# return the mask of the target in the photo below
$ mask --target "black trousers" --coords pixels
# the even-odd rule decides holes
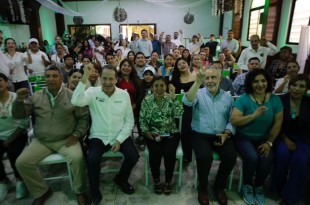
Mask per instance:
[[[211,167],[213,159],[213,150],[219,154],[221,162],[215,179],[214,188],[219,189],[224,189],[226,185],[229,176],[235,164],[237,156],[234,144],[231,138],[225,141],[224,145],[220,146],[215,146],[213,141],[206,134],[200,133],[193,131],[192,144],[196,158],[197,165],[198,179],[200,189],[207,190],[208,182],[208,177]]]
[[[10,144],[8,147],[4,147],[3,144],[4,140],[0,140],[0,158],[2,159],[3,156],[5,152],[6,152],[15,176],[16,178],[20,179],[21,177],[16,168],[15,165],[16,160],[23,150],[26,145],[28,137],[27,134],[23,134],[20,136],[12,142]],[[5,168],[3,163],[1,159],[0,168],[0,180],[2,180],[6,178]]]
[[[191,162],[192,160],[192,150],[193,150],[191,141],[192,133],[191,123],[192,121],[192,107],[190,107],[183,105],[184,111],[182,117],[182,127],[181,136],[182,148],[184,155],[183,157],[184,161]]]
[[[100,193],[99,187],[100,181],[100,174],[101,166],[100,168],[101,159],[103,154],[111,149],[111,145],[105,145],[100,139],[94,138],[89,140],[89,146],[87,158],[87,166],[91,197],[96,198]],[[121,144],[120,151],[124,156],[124,160],[120,169],[118,176],[123,180],[127,182],[133,168],[137,163],[139,158],[139,154],[131,138],[129,137]]]
[[[180,136],[177,132],[173,137],[165,139],[159,142],[157,142],[148,138],[145,138],[146,143],[149,150],[149,161],[153,179],[159,179],[160,177],[160,168],[162,156],[164,158],[165,172],[165,181],[167,182],[171,182],[172,180],[175,165],[176,157],[176,151],[180,140]]]

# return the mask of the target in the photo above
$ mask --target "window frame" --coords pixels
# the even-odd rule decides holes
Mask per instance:
[[[289,41],[291,30],[293,19],[294,14],[296,5],[296,1],[298,0],[293,0],[292,2],[292,6],[290,11],[290,15],[288,27],[288,32],[286,36],[286,44],[293,45],[299,45],[299,43],[291,42]]]
[[[128,24],[120,23],[119,26],[119,34],[121,31],[121,27],[124,26],[140,26],[144,25],[149,26],[154,26],[154,32],[156,35],[157,31],[157,24],[155,23],[142,23],[138,22],[140,23],[134,23]],[[148,32],[148,35],[150,38],[149,34]],[[141,34],[139,34],[140,36],[141,38]],[[130,40],[128,37],[128,41]]]
[[[110,36],[112,39],[112,24],[110,23],[100,23],[96,24],[80,24],[82,25],[69,24],[67,25],[68,31],[72,36],[71,29],[73,27],[90,27],[94,26],[94,27],[99,25],[108,26],[110,27]]]
[[[263,6],[252,8],[250,9],[249,14],[250,12],[248,23],[247,39],[249,41],[250,41],[249,30],[250,30],[250,26],[251,14],[253,11],[260,10],[265,8],[264,4]],[[252,0],[251,7],[253,2]],[[264,10],[263,12],[265,12]]]

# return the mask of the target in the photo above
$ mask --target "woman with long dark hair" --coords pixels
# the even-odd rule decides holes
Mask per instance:
[[[29,51],[27,46],[27,53],[26,55],[20,52],[17,52],[16,41],[12,38],[6,38],[4,42],[5,46],[5,50],[4,57],[5,62],[8,66],[10,71],[10,78],[14,86],[15,91],[19,89],[20,88],[29,88],[28,78],[26,74],[25,73],[24,67],[24,63],[32,64],[32,58]]]
[[[188,65],[192,64],[191,63],[191,55],[188,49],[184,49],[182,52],[181,58],[187,61]]]
[[[125,90],[129,93],[133,110],[135,116],[137,117],[138,113],[138,109],[141,102],[140,103],[140,99],[141,91],[140,93],[141,82],[140,78],[139,78],[135,69],[134,66],[130,60],[126,59],[124,59],[120,64],[120,69],[118,73],[118,83],[115,85],[118,87]]]
[[[188,91],[194,83],[196,78],[196,75],[190,72],[190,70],[189,65],[185,59],[180,58],[176,62],[172,73],[172,77],[171,81],[174,86],[176,89],[176,93],[181,94],[182,90],[184,93]],[[183,166],[186,167],[192,160],[192,150],[191,141],[190,137],[192,136],[192,130],[191,126],[192,116],[192,107],[187,106],[183,104],[184,113],[183,111],[182,120],[181,118],[182,122],[181,139],[183,152],[184,153],[183,160]]]

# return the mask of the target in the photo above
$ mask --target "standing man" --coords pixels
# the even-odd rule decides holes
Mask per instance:
[[[38,164],[45,158],[53,153],[57,153],[63,156],[69,162],[73,180],[73,190],[77,196],[77,201],[79,205],[86,205],[88,201],[86,193],[86,184],[85,163],[79,139],[83,137],[88,127],[89,118],[87,109],[83,108],[77,108],[71,104],[72,91],[62,86],[63,77],[59,69],[55,66],[52,66],[45,71],[45,80],[47,88],[40,91],[36,92],[25,100],[26,97],[29,96],[29,90],[25,88],[17,89],[17,97],[13,104],[12,113],[13,117],[19,119],[23,119],[31,115],[35,121],[33,128],[35,138],[31,142],[17,159],[16,166],[28,189],[35,199],[32,205],[42,205],[51,197],[53,193],[44,180],[38,169]]]
[[[279,51],[277,47],[268,41],[263,36],[261,40],[258,35],[252,35],[250,38],[250,44],[252,45],[242,51],[240,56],[238,62],[239,67],[243,69],[247,69],[247,63],[251,57],[256,57],[260,59],[261,68],[265,68],[265,67],[267,60],[267,55],[272,56],[276,54]]]
[[[34,72],[44,72],[46,67],[50,64],[50,62],[48,56],[43,52],[39,50],[39,43],[37,39],[36,38],[32,38],[29,40],[30,50],[30,54],[32,58],[32,62],[31,64],[27,64],[28,71],[30,74]],[[26,52],[25,55],[27,54]]]
[[[235,56],[239,49],[239,44],[238,40],[234,39],[234,34],[232,30],[230,30],[229,29],[228,34],[227,40],[223,41],[221,45],[221,51],[222,53],[224,48],[228,48],[233,52],[231,53]]]
[[[139,34],[135,33],[132,34],[132,39],[130,43],[129,42],[129,47],[135,54],[140,51],[139,50],[137,47],[138,47],[138,46]]]
[[[163,31],[160,35],[159,40],[161,44],[162,48],[162,54],[164,55],[168,54],[172,54],[172,51],[175,47],[176,49],[176,44],[172,42],[171,37],[171,35],[166,35],[166,38],[164,43],[163,40],[164,33]]]
[[[235,133],[235,129],[230,122],[230,115],[233,105],[233,99],[231,95],[218,88],[221,78],[221,74],[219,70],[212,68],[207,70],[203,68],[197,74],[196,80],[190,89],[183,98],[183,103],[188,106],[193,106],[193,117],[191,125],[193,130],[192,143],[196,158],[199,185],[198,194],[198,200],[201,205],[209,205],[209,199],[207,190],[208,184],[208,177],[213,159],[213,151],[219,154],[221,160],[213,188],[216,198],[220,205],[227,205],[227,197],[224,191],[227,181],[227,179],[235,164],[237,155],[235,150],[233,140],[229,137]],[[206,87],[199,89],[204,82],[206,83]]]
[[[172,40],[170,41],[173,42],[175,45],[176,43],[177,48],[179,45],[182,45],[183,37],[184,39],[183,31],[181,30],[180,29],[178,34],[177,30],[175,33],[174,31],[174,36]],[[180,37],[179,35],[180,32]]]
[[[150,57],[153,50],[152,42],[151,41],[147,39],[148,35],[147,30],[144,29],[141,31],[142,39],[138,40],[137,45],[138,50],[143,53],[144,53],[145,57],[148,58]]]
[[[152,45],[153,47],[153,51],[155,51],[159,54],[157,55],[161,55],[161,44],[157,37],[157,34],[150,33]]]
[[[209,47],[210,51],[210,55],[212,56],[216,56],[216,50],[219,43],[221,46],[222,41],[222,37],[220,34],[219,39],[220,39],[220,43],[215,40],[215,36],[216,35],[212,34],[210,36],[210,41],[207,42],[200,47],[206,48],[204,47]]]
[[[91,200],[90,204],[95,205],[99,204],[102,198],[99,187],[101,163],[102,156],[106,151],[111,150],[114,152],[122,152],[124,156],[124,160],[120,170],[114,179],[117,185],[119,185],[123,191],[128,194],[134,193],[134,189],[132,185],[127,182],[133,168],[139,159],[139,155],[130,136],[134,125],[134,118],[129,95],[126,91],[116,87],[117,79],[118,74],[114,66],[109,65],[105,65],[102,72],[101,81],[101,87],[90,87],[86,90],[86,85],[92,69],[91,65],[84,68],[84,74],[73,94],[72,103],[78,106],[84,106],[88,105],[91,115],[92,121],[87,159],[87,165],[90,188]]]

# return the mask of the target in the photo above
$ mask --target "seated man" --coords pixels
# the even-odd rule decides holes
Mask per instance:
[[[223,71],[223,65],[222,63],[218,61],[214,61],[212,64],[211,68],[219,69],[221,76],[220,82],[219,84],[219,88],[224,91],[230,93],[230,95],[234,96],[235,94],[235,93],[234,89],[232,85],[232,81],[229,78],[222,75]]]
[[[52,66],[45,71],[45,80],[47,88],[37,92],[25,100],[29,94],[29,90],[22,88],[17,91],[17,98],[14,102],[12,112],[14,118],[22,119],[32,114],[35,120],[33,128],[35,137],[30,144],[17,159],[16,166],[28,189],[35,198],[33,205],[43,205],[47,199],[51,197],[53,192],[44,181],[37,167],[42,160],[51,154],[56,152],[65,157],[70,164],[70,168],[73,179],[73,190],[77,195],[78,205],[87,205],[87,199],[85,182],[86,180],[85,167],[85,163],[79,141],[79,138],[84,136],[88,126],[88,112],[86,108],[77,108],[71,104],[72,91],[62,86],[63,77],[58,67]]]
[[[135,64],[136,62],[135,67],[135,68],[140,79],[142,80],[143,78],[143,74],[144,70],[148,67],[153,67],[151,66],[146,63],[145,56],[142,52],[138,52],[137,54],[136,52]]]
[[[82,78],[74,92],[72,100],[73,105],[82,106],[88,105],[91,115],[92,121],[87,159],[87,165],[90,188],[91,200],[91,205],[98,205],[102,199],[99,187],[100,179],[101,160],[102,156],[106,151],[111,150],[114,152],[122,152],[124,156],[124,160],[120,170],[114,180],[122,189],[125,193],[130,194],[134,193],[134,188],[127,182],[133,168],[139,159],[139,155],[134,145],[133,140],[129,137],[132,131],[134,124],[134,119],[129,94],[124,90],[120,89],[115,86],[117,82],[117,72],[114,66],[109,65],[105,65],[102,72],[101,81],[101,87],[91,87],[86,90],[86,84],[92,69],[92,66],[86,66],[84,69],[84,73]]]
[[[236,77],[232,84],[236,94],[238,95],[242,95],[245,91],[245,89],[244,84],[246,76],[248,73],[248,72],[240,74]],[[260,62],[259,58],[255,57],[253,57],[249,59],[248,64],[248,68],[249,72],[255,69],[260,69]]]
[[[235,132],[235,128],[230,124],[230,114],[232,110],[233,102],[233,97],[220,89],[219,86],[221,75],[218,69],[213,68],[209,69],[202,68],[197,75],[196,80],[190,89],[183,98],[183,103],[188,106],[193,106],[193,117],[191,125],[193,131],[192,144],[196,157],[198,177],[199,186],[198,193],[198,200],[201,205],[209,205],[209,199],[207,190],[208,184],[208,177],[212,163],[213,157],[213,151],[217,152],[220,156],[221,161],[213,188],[217,199],[220,205],[227,205],[227,198],[224,189],[226,185],[227,179],[235,164],[237,157],[233,141],[229,136]],[[206,87],[199,89],[204,82],[206,83]]]

